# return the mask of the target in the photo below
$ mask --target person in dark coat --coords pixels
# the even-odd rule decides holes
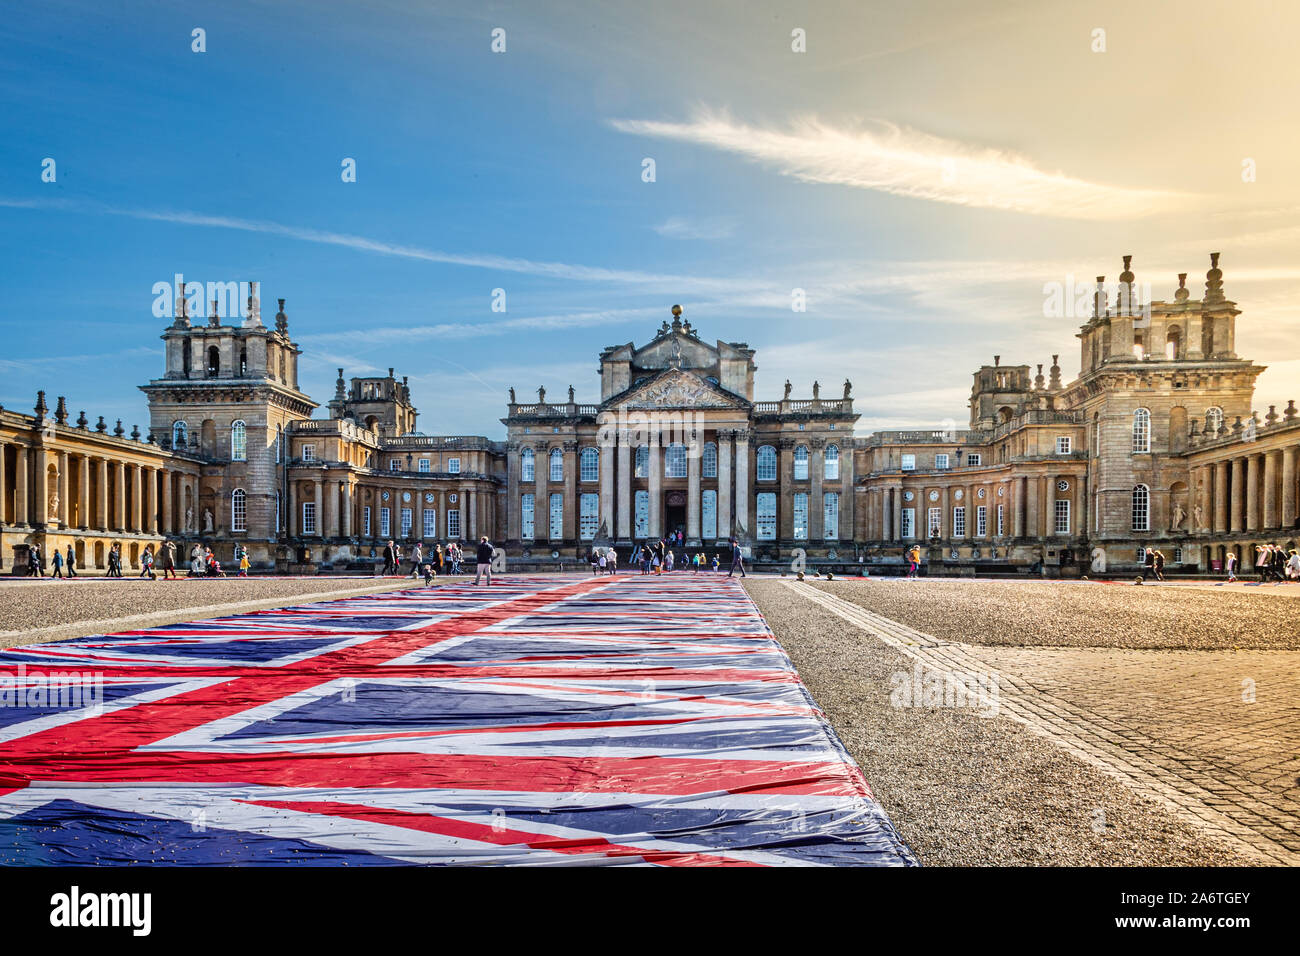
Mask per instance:
[[[476,570],[475,585],[479,584],[481,575],[486,574],[486,585],[491,586],[492,564],[494,549],[485,534],[480,539],[476,552]]]
[[[739,569],[742,577],[747,576],[745,572],[743,560],[743,552],[737,540],[732,538],[731,542],[732,558],[732,563],[727,577],[731,577],[736,570]]]
[[[65,563],[66,572],[68,577],[76,577],[76,558],[73,546],[70,543],[67,547]]]
[[[395,553],[392,541],[388,541],[383,550],[383,558],[384,562],[383,566],[382,575],[388,575],[396,572],[394,563]]]
[[[44,576],[43,568],[39,546],[34,544],[29,547],[28,558],[29,572],[30,576]]]
[[[62,568],[63,564],[63,558],[61,553],[56,546],[53,552],[53,556],[51,561],[53,578],[63,578]]]

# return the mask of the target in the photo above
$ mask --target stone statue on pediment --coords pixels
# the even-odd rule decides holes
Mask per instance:
[[[508,391],[509,391],[509,404],[516,404],[516,395],[514,387],[510,387]]]
[[[210,509],[205,508],[203,513],[204,529],[203,529],[205,533],[212,533],[214,530],[214,522],[213,515]]]
[[[792,390],[792,386],[791,382],[787,379],[784,384],[784,391],[783,400],[789,400],[791,396]]]
[[[852,384],[851,381],[846,378],[843,391],[843,398],[847,400],[851,397]]]
[[[538,388],[538,398],[539,404],[545,404],[545,397],[546,391],[544,386]]]

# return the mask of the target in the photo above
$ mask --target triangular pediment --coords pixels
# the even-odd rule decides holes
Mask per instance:
[[[644,369],[665,369],[674,367],[689,368],[714,368],[719,360],[717,350],[692,336],[678,332],[667,332],[634,352],[631,359],[633,366]]]
[[[669,369],[649,381],[610,399],[606,404],[636,409],[647,408],[744,408],[748,405],[743,399],[728,392],[701,377],[683,369]]]

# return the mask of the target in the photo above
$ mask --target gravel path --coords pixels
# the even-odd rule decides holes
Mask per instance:
[[[1293,599],[1265,600],[1263,595],[1292,589],[1300,595],[1300,585],[1220,591],[1187,587],[1164,587],[1092,582],[906,580],[906,578],[809,582],[813,586],[896,621],[941,638],[983,645],[1217,650],[1300,649],[1300,601]]]
[[[229,612],[212,609],[260,601],[264,607],[292,605],[305,597],[322,600],[345,593],[356,593],[362,590],[391,590],[416,584],[401,578],[245,578],[151,581],[146,579],[28,580],[0,582],[0,646],[10,646],[35,640],[48,640],[201,618]]]
[[[934,865],[1249,865],[1255,861],[1208,839],[1158,804],[1144,798],[1016,722],[1003,717],[980,718],[974,710],[899,708],[890,705],[891,675],[913,672],[910,659],[861,632],[830,612],[807,601],[792,600],[790,590],[777,581],[750,579],[745,584],[817,702],[862,770],[891,819],[923,863]]]

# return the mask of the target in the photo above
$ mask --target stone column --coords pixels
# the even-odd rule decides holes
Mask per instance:
[[[718,538],[729,539],[731,532],[732,484],[732,431],[717,431],[718,461],[717,531]]]
[[[56,514],[60,528],[65,529],[69,526],[70,502],[69,459],[67,452],[59,451],[57,457],[57,466],[58,470],[57,487],[59,498],[58,508]]]
[[[615,488],[614,483],[614,460],[616,449],[605,428],[603,440],[598,443],[600,486],[599,509],[600,522],[609,538],[614,539],[619,529],[615,528],[614,501]]]
[[[1228,462],[1224,460],[1214,463],[1212,471],[1213,475],[1213,494],[1212,529],[1214,533],[1225,533],[1228,529]]]
[[[749,506],[751,494],[750,489],[749,447],[750,435],[747,431],[738,431],[735,436],[735,458],[736,462],[734,506],[735,524],[738,536],[742,534],[747,539],[753,535],[750,527]]]
[[[777,534],[778,540],[787,541],[794,538],[793,517],[793,497],[795,492],[793,469],[795,442],[788,438],[781,438],[776,441],[778,452],[778,497]]]
[[[1281,479],[1282,483],[1280,519],[1282,527],[1288,529],[1294,528],[1297,515],[1297,458],[1300,453],[1300,448],[1293,445],[1282,450],[1282,471]]]
[[[48,500],[50,490],[48,486],[48,462],[45,447],[38,445],[32,448],[33,492],[32,499],[33,525],[43,526],[48,522]]]
[[[112,528],[119,531],[126,530],[126,506],[125,485],[126,467],[124,462],[114,462],[115,478],[114,501]],[[199,504],[196,497],[195,505],[196,521],[199,514]]]
[[[853,541],[857,540],[856,517],[856,504],[855,467],[853,441],[850,437],[845,444],[840,445],[840,480],[839,484],[840,502],[841,540]],[[847,526],[848,532],[847,537],[843,531]]]
[[[1012,537],[1018,539],[1023,537],[1025,533],[1026,518],[1028,513],[1026,496],[1027,486],[1027,477],[1018,475],[1013,482],[1012,499]]]
[[[817,438],[810,441],[809,476],[809,512],[808,529],[810,542],[825,542],[823,489],[824,471],[824,439]]]
[[[628,541],[633,540],[633,526],[631,504],[631,451],[627,429],[619,429],[617,436],[617,540]]]
[[[158,469],[152,468],[144,468],[143,473],[146,481],[145,492],[145,502],[146,514],[145,525],[143,530],[150,534],[158,534],[159,530],[158,499]]]
[[[578,500],[576,492],[578,473],[578,442],[571,440],[564,442],[564,472],[563,539],[567,541],[576,541],[578,537]]]
[[[534,539],[538,542],[548,542],[551,537],[549,525],[549,494],[548,489],[550,454],[550,448],[543,443],[537,453],[535,462],[534,501]],[[602,468],[604,463],[602,449]],[[602,492],[603,490],[603,473],[602,475]]]
[[[648,440],[649,447],[648,464],[649,488],[649,537],[656,539],[662,536],[663,530],[661,521],[663,465],[659,434],[657,428],[651,428]]]
[[[1262,503],[1263,507],[1262,528],[1273,529],[1279,527],[1279,499],[1278,490],[1281,454],[1280,450],[1274,450],[1266,453],[1263,457],[1263,486]]]
[[[1071,529],[1074,537],[1087,537],[1089,533],[1089,481],[1086,473],[1077,480],[1078,486],[1078,492],[1077,496],[1079,516],[1077,521]]]
[[[1246,461],[1246,501],[1245,526],[1248,531],[1258,530],[1260,526],[1260,487],[1261,483],[1260,454],[1250,454]]]
[[[507,457],[507,485],[508,489],[507,508],[507,539],[511,541],[519,541],[521,535],[520,498],[521,494],[519,484],[520,453],[518,443],[513,441],[508,444]]]
[[[467,493],[468,513],[468,523],[466,526],[468,533],[466,540],[473,543],[477,542],[479,535],[478,528],[479,524],[478,519],[478,498],[476,488],[471,488]]]
[[[297,483],[290,480],[287,484],[287,501],[286,530],[288,535],[292,537],[298,536],[301,527],[297,495]],[[372,515],[372,521],[378,522],[377,509]]]
[[[29,521],[29,510],[28,501],[29,497],[28,482],[29,473],[28,456],[28,450],[26,446],[20,444],[15,446],[16,453],[14,475],[13,479],[15,492],[14,521],[15,525],[27,525]]]
[[[893,487],[888,492],[891,502],[888,517],[890,524],[888,539],[895,541],[903,542],[902,529],[902,513],[905,506],[903,487]],[[928,535],[928,528],[925,524],[929,517],[915,512],[923,511],[920,506],[914,510],[913,540],[924,540]]]
[[[160,470],[162,486],[161,496],[162,506],[162,533],[170,535],[175,533],[174,520],[173,489],[173,477],[171,472],[164,468]]]
[[[340,494],[337,480],[330,479],[327,472],[322,474],[322,490],[323,502],[325,511],[321,527],[324,534],[333,539],[339,537],[341,532]]]
[[[1238,457],[1231,460],[1231,504],[1230,531],[1237,534],[1243,530],[1245,523],[1245,519],[1247,496],[1245,484],[1245,462],[1243,458]]]
[[[698,546],[700,542],[701,528],[701,457],[703,445],[703,435],[696,435],[688,446],[688,478],[686,543],[691,546]]]
[[[323,489],[324,479],[323,475],[313,482],[314,493],[316,536],[324,537],[323,504]],[[401,512],[395,507],[391,514],[399,516]],[[400,531],[400,527],[390,530]],[[395,539],[397,535],[392,535]]]
[[[143,466],[137,464],[133,466],[133,473],[131,503],[133,529],[139,533],[144,533],[146,524],[144,514],[145,505],[144,492],[145,470]]]
[[[84,530],[89,529],[92,525],[90,506],[91,467],[89,455],[78,455],[78,469],[79,527]]]
[[[109,510],[108,487],[109,483],[108,462],[106,458],[97,458],[96,465],[98,477],[98,485],[96,497],[96,510],[95,527],[105,531],[109,530],[112,526]]]
[[[875,538],[885,542],[891,540],[890,529],[890,511],[892,502],[889,489],[873,489],[879,509],[876,521],[877,526]]]
[[[9,523],[7,506],[9,489],[6,458],[7,452],[7,444],[0,440],[0,527]]]
[[[342,513],[342,536],[350,540],[353,536],[353,516],[354,506],[352,486],[349,480],[345,479],[341,482],[342,500],[343,504]],[[421,503],[424,498],[421,494]]]

